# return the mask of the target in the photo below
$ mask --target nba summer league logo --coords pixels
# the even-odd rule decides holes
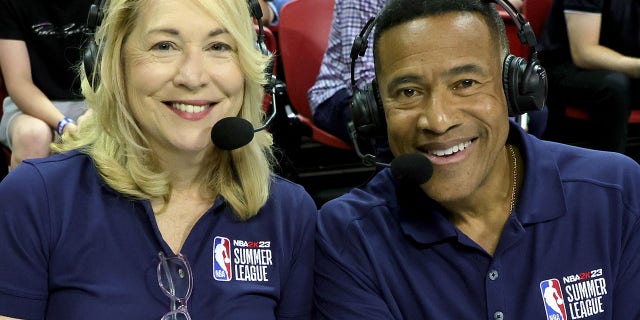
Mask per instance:
[[[540,288],[548,320],[557,320],[594,319],[606,310],[603,302],[603,298],[607,293],[607,288],[606,281],[603,275],[602,268],[576,274],[562,277],[562,282],[557,279],[553,279],[545,280],[540,283]]]
[[[231,240],[225,237],[215,236],[213,244],[213,279],[220,281],[229,281],[234,280],[239,281],[268,282],[270,267],[273,263],[270,241],[259,241]]]

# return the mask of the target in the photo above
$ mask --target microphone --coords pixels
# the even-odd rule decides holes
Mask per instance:
[[[246,145],[253,139],[255,131],[251,123],[245,119],[238,117],[227,117],[218,121],[213,127],[211,131],[211,138],[214,145],[223,150],[234,150]]]
[[[414,153],[410,154],[403,154],[395,158],[390,164],[391,172],[394,178],[403,183],[415,185],[421,185],[427,182],[431,177],[433,173],[433,167],[431,161],[424,156],[418,153]]]
[[[255,132],[258,132],[267,128],[274,118],[276,114],[276,100],[275,96],[277,84],[267,89],[271,89],[272,105],[272,112],[262,126],[254,129],[251,123],[246,119],[239,117],[226,117],[221,119],[212,127],[211,134],[212,143],[222,150],[234,150],[244,146],[252,141]]]
[[[357,155],[361,158],[364,165],[367,166],[378,166],[390,168],[393,177],[400,182],[408,184],[419,185],[426,183],[431,177],[433,173],[433,167],[431,161],[421,154],[417,153],[399,155],[389,163],[379,162],[376,156],[371,154],[364,154],[360,151],[357,139],[357,134],[353,122],[348,123],[348,130],[354,146]]]

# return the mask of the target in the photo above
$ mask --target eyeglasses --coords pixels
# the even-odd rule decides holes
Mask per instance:
[[[160,320],[192,320],[187,309],[187,302],[191,294],[193,285],[193,278],[190,266],[185,256],[180,253],[173,257],[166,257],[163,252],[158,252],[160,260],[157,270],[158,283],[163,292],[171,299],[171,310],[164,315]]]

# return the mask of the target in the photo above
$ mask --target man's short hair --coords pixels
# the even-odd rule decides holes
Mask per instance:
[[[500,47],[500,51],[505,57],[509,50],[509,44],[505,29],[504,23],[495,6],[494,1],[484,0],[389,0],[379,14],[376,20],[374,35],[374,42],[373,46],[376,71],[378,70],[378,52],[377,43],[382,34],[391,28],[407,22],[422,18],[442,15],[453,12],[461,12],[478,13],[483,17],[488,27],[492,37]],[[425,33],[425,37],[430,36]]]

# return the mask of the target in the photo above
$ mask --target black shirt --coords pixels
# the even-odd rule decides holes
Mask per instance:
[[[602,19],[600,37],[600,44],[624,55],[640,57],[640,0],[554,0],[546,22],[539,49],[542,53],[543,59],[548,62],[565,62],[571,60],[564,11],[568,10],[601,14]]]
[[[54,100],[68,100],[81,99],[80,90],[80,81],[76,68],[81,58],[82,46],[86,38],[86,22],[88,12],[93,0],[0,0],[0,39],[11,39],[25,41],[29,54],[34,84],[41,89],[48,98]]]

